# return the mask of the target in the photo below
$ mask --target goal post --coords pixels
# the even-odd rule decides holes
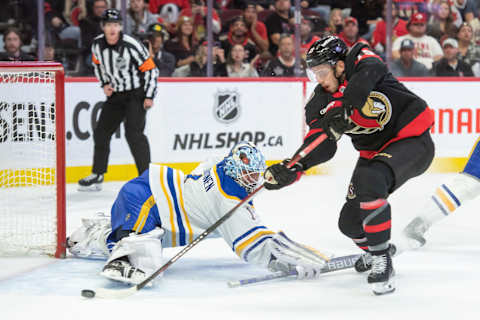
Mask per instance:
[[[60,258],[65,257],[66,237],[65,154],[64,72],[61,63],[49,62],[0,62],[0,255],[16,255],[45,254]]]

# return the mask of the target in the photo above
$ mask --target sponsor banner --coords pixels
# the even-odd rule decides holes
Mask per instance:
[[[66,162],[67,166],[91,166],[93,159],[93,130],[96,126],[103,103],[106,98],[103,91],[98,82],[67,82],[65,85],[65,119],[66,135]],[[124,136],[124,128],[122,124],[119,129],[113,134],[110,147],[110,151],[109,164],[126,164],[133,163],[133,159],[130,154],[128,146]]]
[[[55,127],[54,106],[55,90],[54,83],[34,83],[2,82],[0,88],[0,169],[19,169],[39,167],[46,168],[55,167]]]
[[[152,147],[152,162],[190,162],[201,161],[209,157],[224,156],[233,145],[242,140],[249,140],[259,146],[269,160],[285,158],[294,153],[302,141],[303,106],[302,82],[199,82],[195,83],[183,82],[159,83],[159,90],[156,100],[156,105],[149,113],[147,131]]]

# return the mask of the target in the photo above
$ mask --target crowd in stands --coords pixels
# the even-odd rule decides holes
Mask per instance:
[[[213,0],[214,6],[211,22],[213,33],[213,76],[226,77],[291,77],[305,75],[305,57],[307,49],[319,38],[326,35],[337,35],[350,47],[359,42],[366,43],[382,58],[386,58],[386,0],[301,0],[300,45],[300,61],[296,62],[295,49],[294,0]],[[445,76],[480,76],[480,0],[393,0],[392,14],[392,62],[389,67],[394,75],[400,77]],[[123,27],[123,32],[140,38],[148,49],[162,77],[201,77],[207,74],[207,11],[206,0],[127,0],[128,7]],[[94,38],[102,32],[101,17],[106,8],[121,8],[122,0],[44,0],[45,40],[44,60],[61,61],[70,76],[92,76],[90,45]],[[37,59],[37,0],[7,0],[8,4],[0,13],[0,61],[32,61]]]

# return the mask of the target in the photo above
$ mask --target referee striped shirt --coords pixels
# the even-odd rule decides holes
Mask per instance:
[[[128,35],[121,33],[119,41],[114,45],[109,45],[106,41],[104,34],[97,36],[92,43],[92,60],[95,74],[103,86],[110,84],[113,88],[115,92],[121,92],[128,91],[142,87],[144,88],[146,98],[153,99],[156,93],[157,87],[157,78],[159,74],[158,70],[144,45],[136,39]]]

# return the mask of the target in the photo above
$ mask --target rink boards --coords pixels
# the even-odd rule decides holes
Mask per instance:
[[[192,78],[186,79],[164,78],[159,80],[154,107],[148,112],[146,132],[149,138],[153,162],[167,164],[189,171],[205,158],[224,155],[235,142],[242,140],[251,140],[261,147],[268,161],[279,160],[292,155],[300,144],[306,128],[303,119],[303,106],[315,86],[304,79],[274,78],[240,79],[212,79]],[[435,113],[435,127],[431,130],[436,144],[436,158],[431,168],[432,171],[448,172],[461,170],[468,154],[480,131],[480,104],[474,95],[480,88],[480,79],[431,78],[427,79],[410,79],[403,81],[405,85],[426,100]],[[96,80],[91,78],[69,78],[66,83],[66,137],[67,181],[72,182],[90,172],[93,152],[92,128],[96,123],[104,97],[103,92]],[[126,180],[136,175],[136,170],[125,139],[123,125],[112,137],[109,171],[106,180]],[[316,169],[315,172],[330,173],[355,161],[357,154],[350,145],[349,139],[345,137],[340,141],[341,145],[335,159]]]

